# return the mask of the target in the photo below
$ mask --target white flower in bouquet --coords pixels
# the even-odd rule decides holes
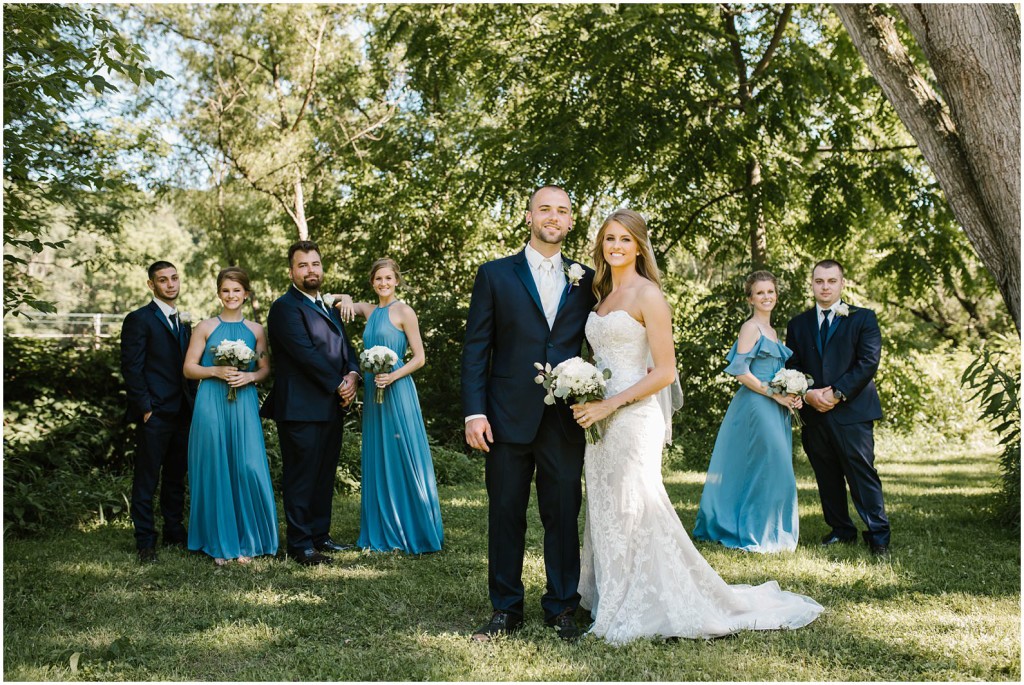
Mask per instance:
[[[843,317],[848,316],[850,312],[849,305],[844,302],[840,302],[834,305],[832,309],[836,316]]]
[[[360,369],[365,373],[377,374],[390,372],[398,362],[398,354],[386,346],[377,345],[364,350],[359,357]],[[377,387],[375,395],[375,402],[379,404],[383,403],[385,388]]]
[[[544,399],[545,404],[553,405],[558,398],[570,404],[583,403],[603,399],[605,395],[606,381],[612,376],[610,368],[602,372],[594,365],[585,361],[579,357],[572,357],[552,368],[550,364],[533,364],[539,373],[534,380],[548,391]],[[591,425],[585,431],[587,443],[594,444],[601,438],[595,426]]]
[[[246,369],[250,363],[258,359],[261,355],[252,349],[242,340],[230,340],[224,339],[216,346],[210,348],[214,355],[214,365],[221,366],[230,366],[242,371]],[[235,400],[237,395],[235,387],[229,387],[227,399],[231,401]]]
[[[813,378],[809,375],[794,369],[784,369],[779,370],[767,385],[766,392],[769,396],[777,394],[789,394],[803,397],[813,383]],[[799,426],[803,425],[798,412],[790,407],[794,425]]]
[[[579,263],[571,263],[566,269],[565,273],[569,284],[569,288],[579,285],[579,283],[585,274],[584,268]]]

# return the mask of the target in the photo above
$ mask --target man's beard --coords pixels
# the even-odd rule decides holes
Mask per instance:
[[[321,283],[321,279],[319,276],[312,275],[304,277],[303,282],[303,289],[310,290],[314,291],[318,290]]]

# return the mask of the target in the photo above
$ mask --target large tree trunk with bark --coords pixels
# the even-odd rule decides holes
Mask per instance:
[[[1020,29],[1018,16],[1012,5],[920,4],[898,6],[909,27],[925,53],[945,100],[939,97],[916,68],[895,29],[894,20],[877,5],[832,4],[856,46],[890,102],[913,137],[947,197],[950,206],[984,264],[992,273],[1019,332],[1020,326]]]

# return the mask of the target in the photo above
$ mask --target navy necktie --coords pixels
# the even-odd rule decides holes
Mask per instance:
[[[170,320],[172,329],[176,337],[180,337],[179,314],[176,312],[170,316]]]
[[[829,317],[830,309],[826,309],[821,311],[824,315],[819,330],[819,334],[822,350],[826,346],[829,329]]]

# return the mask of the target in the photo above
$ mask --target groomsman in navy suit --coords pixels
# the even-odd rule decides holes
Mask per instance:
[[[489,590],[493,611],[491,620],[472,635],[475,641],[489,641],[493,636],[514,633],[523,623],[524,603],[523,566],[530,486],[536,470],[538,505],[544,529],[544,555],[547,583],[542,602],[545,620],[563,639],[572,640],[580,634],[574,619],[579,602],[580,548],[577,522],[582,500],[581,483],[585,439],[566,404],[544,405],[544,388],[535,383],[535,362],[557,364],[580,353],[587,316],[597,302],[591,288],[594,272],[584,266],[582,278],[569,277],[572,263],[561,254],[560,247],[573,222],[568,194],[557,186],[544,186],[531,195],[525,217],[530,230],[530,241],[522,252],[484,264],[478,270],[468,315],[461,374],[466,440],[471,447],[486,452],[486,484],[489,501],[488,534]]]
[[[268,335],[273,358],[274,384],[261,409],[261,416],[274,420],[277,425],[283,464],[283,494],[288,555],[302,565],[330,564],[331,559],[323,554],[343,551],[353,546],[335,543],[330,534],[335,477],[342,444],[344,415],[355,396],[360,376],[357,358],[335,309],[325,306],[320,295],[323,273],[320,252],[316,243],[301,240],[290,247],[288,257],[292,287],[272,304],[268,316]]]
[[[882,555],[889,553],[890,526],[885,510],[880,479],[874,465],[873,423],[882,417],[880,402],[873,378],[879,365],[882,341],[875,313],[871,310],[849,306],[841,300],[844,278],[844,268],[835,260],[822,260],[812,269],[812,287],[817,306],[793,318],[788,324],[786,345],[794,352],[786,366],[810,374],[815,382],[804,399],[802,442],[816,476],[825,520],[832,527],[821,544],[850,543],[856,541],[857,529],[849,516],[846,494],[847,484],[857,512],[867,527],[863,536],[873,554]]]
[[[173,264],[160,260],[149,267],[147,285],[155,297],[149,304],[128,314],[123,322],[121,336],[121,368],[125,383],[128,406],[125,419],[138,423],[130,512],[134,527],[139,561],[156,562],[156,535],[153,502],[158,483],[161,490],[160,507],[163,518],[163,544],[183,547],[188,540],[183,521],[188,438],[196,387],[183,376],[183,362],[190,338],[191,329],[188,321],[182,321],[175,304],[180,290],[179,274]]]

